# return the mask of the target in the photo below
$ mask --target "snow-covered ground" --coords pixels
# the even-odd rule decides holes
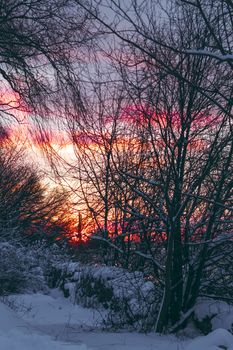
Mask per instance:
[[[199,337],[191,342],[186,348],[185,350],[218,350],[222,349],[229,350],[233,350],[233,337],[229,332],[224,329],[217,329],[206,336],[204,337]]]
[[[87,350],[87,347],[83,344],[68,344],[64,342],[58,342],[54,340],[50,337],[44,334],[41,334],[31,327],[31,325],[22,319],[18,317],[14,311],[10,310],[7,306],[0,302],[0,349],[3,350],[68,350]]]
[[[63,298],[56,290],[49,295],[36,294],[11,296],[4,301],[13,308],[13,310],[3,303],[0,303],[0,350],[99,350],[208,350],[217,350],[222,349],[233,350],[233,336],[225,330],[218,329],[205,337],[199,337],[193,340],[185,340],[179,339],[173,336],[162,336],[152,333],[146,335],[134,332],[124,332],[112,333],[103,331],[101,323],[105,315],[101,315],[97,312],[93,310],[84,308],[78,305],[73,305],[70,301]]]

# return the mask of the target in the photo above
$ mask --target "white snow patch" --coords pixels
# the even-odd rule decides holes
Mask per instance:
[[[223,329],[218,329],[206,336],[197,338],[191,341],[185,340],[181,341],[174,336],[159,336],[158,334],[152,333],[146,335],[134,332],[127,332],[111,333],[101,331],[100,320],[92,310],[84,308],[78,305],[74,305],[68,300],[63,298],[58,290],[53,290],[51,295],[36,294],[12,296],[6,299],[12,305],[16,307],[17,314],[6,306],[0,303],[0,350],[88,350],[92,349],[97,350],[184,350],[233,350],[233,336],[227,331]],[[205,315],[205,311],[199,303],[199,317]],[[92,329],[85,328],[86,326],[93,327]],[[219,311],[217,308],[213,311]]]
[[[0,331],[4,332],[7,331],[11,330],[13,328],[20,328],[26,327],[26,324],[18,317],[16,317],[15,313],[7,307],[7,306],[0,302]]]
[[[189,50],[185,51],[189,54],[196,55],[206,56],[217,59],[218,60],[223,62],[228,61],[230,62],[233,61],[233,54],[223,54],[215,52],[213,52],[208,50],[204,50],[198,49],[200,50]]]
[[[21,330],[11,330],[6,333],[0,332],[0,345],[2,350],[43,350],[68,350],[66,349],[73,350],[87,350],[87,346],[83,344],[79,345],[75,344],[75,345],[53,341],[50,337],[43,335],[39,335],[35,333],[28,334],[24,334]]]
[[[16,295],[8,297],[8,301],[16,305],[16,309],[18,314],[31,324],[35,326],[40,326],[47,325],[51,326],[66,325],[66,324],[80,326],[90,328],[97,328],[102,322],[103,318],[96,310],[84,308],[79,305],[73,305],[70,301],[59,295],[59,293],[54,292],[53,295],[45,295],[37,293],[35,294],[29,294]]]
[[[31,328],[31,326],[21,319],[18,318],[14,312],[7,307],[7,306],[0,302],[0,349],[3,350],[53,350],[88,350],[85,344],[70,344],[63,342],[59,342],[52,340],[49,336],[40,334]]]
[[[225,302],[208,298],[201,298],[203,299],[199,299],[195,306],[194,312],[196,317],[198,321],[202,321],[205,317],[209,317],[212,326],[212,330],[216,329],[221,328],[225,329],[229,331],[233,331],[233,306],[228,304]]]
[[[51,295],[31,294],[33,295],[21,295],[8,297],[8,301],[14,306],[15,305],[18,316],[15,311],[10,310],[4,305],[0,303],[0,350],[101,350],[183,350],[187,342],[182,341],[173,336],[159,336],[158,334],[152,333],[146,335],[134,332],[120,332],[116,333],[104,332],[99,328],[85,329],[86,324],[94,326],[96,319],[93,318],[93,312],[80,306],[71,304],[69,300],[62,298],[58,290],[53,290]],[[71,321],[66,321],[69,316]],[[19,319],[19,314],[23,319]]]
[[[233,336],[229,332],[224,329],[217,329],[206,336],[204,337],[199,337],[194,340],[187,346],[185,350],[218,350],[222,349],[229,350],[233,350]]]

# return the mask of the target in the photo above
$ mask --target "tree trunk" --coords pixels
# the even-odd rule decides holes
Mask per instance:
[[[179,320],[182,307],[183,284],[182,269],[181,240],[180,229],[179,224],[175,224],[170,232],[168,242],[167,258],[166,265],[166,272],[164,292],[163,298],[160,311],[157,320],[156,331],[160,333],[166,332],[169,327],[173,325]]]

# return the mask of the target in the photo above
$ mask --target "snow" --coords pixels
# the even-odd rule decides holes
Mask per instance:
[[[74,305],[68,300],[63,298],[58,290],[53,290],[50,295],[35,294],[27,295],[28,294],[11,296],[5,299],[16,311],[12,311],[5,305],[0,302],[0,350],[65,350],[146,350],[184,350],[183,342],[174,336],[160,336],[154,333],[147,334],[147,335],[134,332],[127,332],[125,331],[116,333],[110,332],[104,332],[101,327],[100,315],[95,313],[94,310],[86,309],[78,305]]]
[[[15,328],[24,327],[26,326],[26,323],[25,323],[15,315],[15,313],[2,303],[0,303],[0,331],[3,332],[8,331]]]
[[[204,337],[199,337],[191,342],[186,348],[185,350],[218,350],[222,349],[229,350],[233,350],[233,336],[229,332],[224,329],[217,329],[206,336]]]
[[[17,316],[15,313],[2,303],[0,303],[0,349],[3,350],[53,350],[87,350],[86,345],[82,344],[70,344],[63,342],[59,342],[55,341],[46,335],[42,335],[32,330],[29,324],[28,324]]]
[[[64,298],[58,290],[53,290],[50,295],[44,295],[39,293],[33,294],[26,294],[10,296],[6,299],[16,308],[18,315],[28,322],[32,325],[42,327],[44,326],[56,329],[61,325],[63,326],[69,324],[70,327],[91,329],[101,327],[103,317],[96,310],[84,308],[82,306],[73,304],[68,300]]]
[[[233,329],[233,306],[230,305],[225,302],[208,298],[203,298],[198,300],[196,304],[194,309],[195,317],[198,321],[204,320],[207,316],[210,320],[211,326],[212,326],[212,330],[215,330],[219,328],[223,328],[226,330],[232,331]]]
[[[189,54],[195,55],[199,55],[211,57],[223,62],[229,62],[233,61],[233,55],[231,54],[221,54],[216,52],[212,52],[207,50],[203,50],[199,49],[200,50],[187,50],[186,52]]]
[[[109,327],[121,328],[128,324],[131,329],[140,331],[149,330],[154,323],[154,319],[156,314],[157,302],[155,286],[152,282],[145,280],[143,273],[138,271],[130,272],[122,268],[111,266],[85,265],[77,264],[71,271],[70,267],[64,264],[57,267],[63,277],[64,276],[61,287],[69,298],[74,304],[80,304],[84,307],[93,308],[97,310],[102,314],[107,310],[105,322]],[[105,299],[101,297],[105,294]]]
[[[217,350],[222,349],[233,350],[233,336],[227,331],[223,329],[218,329],[206,336],[200,337],[193,340],[187,339],[180,339],[174,336],[161,336],[155,333],[144,334],[124,331],[120,332],[107,332],[102,330],[102,315],[93,310],[84,308],[79,305],[73,305],[69,299],[65,299],[58,290],[52,290],[50,295],[36,294],[27,294],[4,297],[4,302],[13,308],[13,311],[6,305],[0,302],[0,350],[98,350],[208,350]],[[199,304],[199,312],[205,312]]]
[[[70,279],[77,282],[77,287],[80,288],[79,284],[79,280],[82,276],[86,277],[90,276],[93,280],[100,280],[108,287],[112,287],[113,289],[114,296],[121,298],[128,298],[135,297],[136,292],[140,290],[140,292],[144,298],[148,297],[148,293],[153,292],[155,287],[153,283],[144,280],[143,272],[129,272],[121,268],[104,266],[95,266],[83,267],[79,264],[78,269]],[[65,288],[69,289],[71,297],[75,290],[74,286],[70,283],[65,284]],[[72,297],[72,301],[76,298]]]
[[[1,349],[8,350],[47,350],[87,350],[87,346],[83,344],[79,345],[72,345],[54,341],[50,339],[50,337],[42,335],[35,334],[25,334],[20,330],[12,330],[6,333],[0,332],[0,339]]]

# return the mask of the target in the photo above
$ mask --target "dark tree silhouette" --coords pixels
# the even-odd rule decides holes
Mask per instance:
[[[92,36],[88,15],[80,7],[78,1],[68,0],[28,0],[24,1],[16,0],[0,0],[0,29],[1,33],[0,46],[0,74],[1,78],[0,91],[1,119],[11,116],[20,119],[15,110],[28,112],[35,117],[47,117],[56,112],[58,117],[58,104],[63,110],[69,105],[72,96],[72,104],[77,108],[81,107],[80,93],[78,85],[78,66],[80,62],[87,58],[88,47]]]
[[[128,213],[130,212],[148,219],[151,212],[154,222],[158,222],[166,238],[164,245],[155,255],[144,254],[145,258],[154,259],[159,269],[159,276],[164,282],[161,306],[157,319],[156,328],[159,332],[175,329],[183,324],[192,312],[193,307],[205,284],[211,264],[214,272],[218,270],[216,263],[220,261],[228,267],[229,261],[223,256],[227,240],[232,253],[232,176],[233,147],[232,128],[232,6],[231,1],[189,1],[167,2],[167,8],[158,10],[163,14],[163,23],[157,13],[157,2],[132,0],[126,3],[112,0],[108,2],[112,15],[108,17],[100,16],[107,2],[93,1],[93,9],[81,4],[98,22],[101,29],[116,38],[112,47],[110,40],[103,49],[103,54],[109,60],[111,68],[116,69],[112,84],[121,81],[126,95],[125,99],[133,108],[130,114],[132,118],[130,128],[135,120],[137,139],[148,146],[142,152],[143,167],[135,167],[131,157],[123,170],[120,164],[116,149],[112,148],[108,165],[113,181],[122,191],[129,186],[131,191],[144,203],[144,209],[148,206],[154,210],[147,213],[130,201],[123,210]],[[104,191],[99,191],[102,204],[105,200],[109,203],[103,207],[109,211],[111,199],[109,195],[104,197]],[[96,174],[96,169],[105,170],[106,161],[101,169],[96,167],[94,159],[92,169]],[[91,180],[97,185],[94,175]],[[111,240],[109,238],[109,246],[113,247]],[[87,160],[91,164],[91,156]]]

